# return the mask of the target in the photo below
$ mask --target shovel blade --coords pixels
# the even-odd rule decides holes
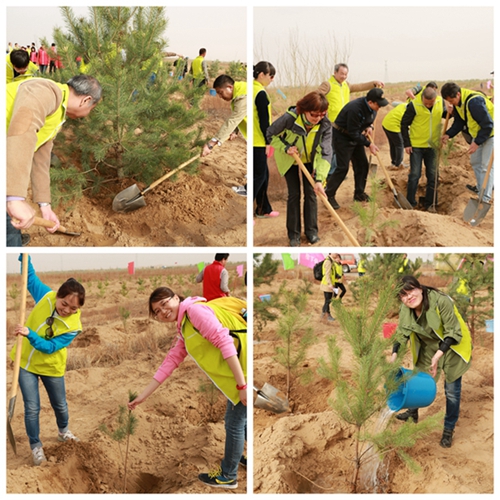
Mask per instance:
[[[377,163],[372,163],[372,161],[369,165],[369,177],[371,178],[376,176],[377,171],[377,167],[378,167]]]
[[[130,212],[142,207],[146,206],[146,202],[140,190],[136,184],[135,184],[118,193],[115,197],[112,204],[112,209],[116,212],[121,212],[125,213]]]
[[[464,211],[463,218],[465,222],[469,222],[473,226],[477,226],[484,218],[488,212],[491,206],[490,202],[481,201],[481,202],[477,199],[473,199],[471,198],[468,203]]]
[[[15,439],[11,425],[11,421],[14,413],[15,405],[17,396],[10,397],[8,410],[7,429],[8,439],[15,453],[16,455],[17,453],[17,449]]]
[[[413,210],[413,207],[407,199],[402,193],[396,191],[394,194],[395,196],[395,201],[399,207],[400,208],[407,210]]]
[[[254,387],[257,393],[257,397],[254,403],[254,406],[278,414],[285,412],[289,410],[289,402],[283,393],[276,388],[267,383],[266,382],[261,390],[259,390]]]

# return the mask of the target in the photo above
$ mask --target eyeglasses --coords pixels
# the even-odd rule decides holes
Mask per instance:
[[[52,327],[55,319],[52,314],[51,316],[47,318],[45,323],[49,326],[48,327],[45,331],[45,339],[48,340],[52,338],[53,338],[54,334]]]
[[[174,296],[172,296],[162,300],[162,301],[159,307],[154,311],[153,311],[155,315],[155,319],[158,319],[158,316],[166,311],[166,307],[170,301]]]
[[[326,111],[324,112],[309,112],[310,116],[314,118],[322,118],[326,116],[327,112]]]

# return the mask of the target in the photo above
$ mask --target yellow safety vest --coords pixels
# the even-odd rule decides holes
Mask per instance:
[[[480,126],[471,115],[469,110],[464,107],[468,104],[470,100],[479,98],[484,100],[488,112],[494,121],[494,106],[493,102],[481,93],[462,88],[461,89],[461,101],[460,105],[455,107],[455,108],[462,119],[466,122],[469,133],[474,138],[476,138],[480,130]],[[494,130],[492,130],[490,136],[490,137],[494,135]]]
[[[15,70],[10,60],[10,52],[6,58],[6,83],[8,84],[14,81],[21,81],[35,76],[39,69],[37,65],[31,61],[29,63],[26,72],[23,74],[19,74],[14,78]]]
[[[365,265],[365,261],[364,259],[360,259],[358,263],[357,268],[358,273],[365,273],[366,271]]]
[[[421,148],[438,148],[441,135],[441,125],[443,110],[443,101],[441,96],[438,96],[431,110],[424,105],[422,98],[422,93],[419,93],[413,101],[416,114],[410,126],[410,141],[412,147]]]
[[[212,381],[221,392],[235,405],[240,402],[239,396],[234,375],[219,349],[206,339],[202,335],[192,324],[186,313],[181,323],[181,330],[187,351],[199,367]],[[225,297],[202,303],[211,308],[222,325],[230,330],[231,334],[235,339],[235,345],[242,370],[246,380],[247,370],[247,349],[246,322],[241,318],[218,305],[218,301],[225,299]]]
[[[254,128],[253,126],[254,134],[253,145],[256,147],[266,147],[266,142],[259,124],[259,119],[255,102],[258,93],[262,91],[266,92],[264,87],[259,81],[253,80],[253,100],[254,104],[253,109],[253,118]],[[271,105],[269,101],[268,107],[268,111],[270,122],[271,124]]]
[[[200,55],[200,56],[196,57],[192,62],[192,70],[193,78],[197,79],[201,79],[204,78],[204,74],[202,66],[202,63],[204,59],[204,57]]]
[[[335,276],[335,270],[334,261],[329,258],[331,257],[326,257],[323,263],[322,269],[323,277],[321,283],[323,285],[328,285],[325,266],[327,260],[330,260],[331,264],[330,276],[330,280],[332,285],[334,284],[336,279]]]
[[[384,118],[382,122],[382,126],[387,130],[391,132],[397,133],[401,133],[401,122],[406,109],[408,103],[401,103],[388,112]]]
[[[234,106],[234,100],[239,97],[247,95],[247,85],[246,81],[242,82],[236,81],[233,88],[233,99],[231,103],[232,110]],[[238,126],[238,128],[242,134],[245,139],[247,138],[247,117],[245,117]]]
[[[44,125],[39,130],[37,133],[37,142],[35,148],[35,152],[44,144],[54,138],[66,120],[66,110],[69,97],[69,88],[67,84],[62,84],[55,82],[50,82],[61,89],[63,97],[61,104],[57,110],[53,114],[46,117]],[[8,130],[19,86],[34,81],[34,78],[17,82],[13,82],[7,85],[6,108],[7,108],[6,115],[7,121],[6,130]],[[46,81],[46,79],[40,79]]]
[[[21,352],[21,368],[35,374],[56,377],[63,377],[66,369],[67,353],[67,348],[61,349],[51,354],[47,354],[37,350],[32,346],[27,338],[23,338]],[[29,328],[43,338],[48,327],[46,320],[51,317],[55,309],[56,299],[56,291],[50,291],[38,302],[30,314],[25,324]],[[82,329],[80,318],[81,313],[79,309],[75,314],[63,318],[54,313],[54,321],[52,328],[55,337],[70,332],[76,332],[80,333]],[[10,354],[11,359],[14,360],[17,346],[15,344]]]
[[[332,75],[328,81],[330,84],[330,89],[326,96],[329,104],[328,109],[328,117],[332,124],[333,124],[339,113],[344,106],[349,102],[350,98],[350,91],[349,86],[346,81],[341,84],[337,81],[333,75]]]

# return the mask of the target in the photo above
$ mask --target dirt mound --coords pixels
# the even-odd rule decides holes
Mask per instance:
[[[354,475],[355,439],[356,428],[342,421],[327,402],[335,390],[330,382],[317,376],[318,358],[326,356],[328,335],[335,335],[342,353],[341,362],[347,373],[353,358],[338,322],[324,323],[319,319],[324,297],[317,286],[308,302],[309,324],[317,335],[317,343],[309,348],[302,368],[310,368],[315,374],[310,382],[304,385],[294,378],[290,395],[290,412],[277,415],[257,408],[254,413],[254,493],[351,493]],[[420,441],[407,452],[420,468],[415,474],[394,454],[387,455],[378,470],[377,493],[493,493],[493,394],[493,335],[485,332],[484,327],[477,331],[471,368],[463,377],[461,411],[451,450],[439,446],[442,428]],[[275,362],[276,348],[282,344],[277,340],[275,323],[270,322],[263,331],[255,333],[254,354],[255,385],[261,388],[265,381],[281,390],[286,389],[286,373],[284,368]],[[420,411],[420,420],[445,410],[444,383],[440,380],[436,399],[432,405]],[[287,289],[297,290],[303,285],[302,277],[295,270],[286,272]],[[254,294],[276,294],[285,277],[280,276],[269,286],[263,284]],[[357,277],[348,273],[347,294],[342,301],[347,307],[354,302],[348,284]],[[403,425],[393,417],[388,426]],[[411,359],[405,359],[404,367],[411,367]],[[373,489],[357,490],[373,494]]]
[[[95,197],[85,196],[64,212],[62,208],[56,210],[63,225],[71,232],[82,233],[78,238],[57,233],[53,236],[41,227],[33,227],[26,231],[32,236],[30,246],[142,246],[170,247],[175,246],[246,246],[246,198],[236,194],[231,187],[245,184],[247,169],[246,141],[239,138],[215,149],[209,156],[198,161],[197,174],[193,175],[182,172],[168,179],[144,195],[146,206],[129,213],[117,213],[112,210],[112,202],[118,192],[137,183],[133,178],[106,184],[101,194]],[[206,96],[203,106],[209,116],[202,125],[208,138],[213,136],[229,114],[229,106],[216,97]],[[141,191],[148,186],[137,184]]]
[[[346,179],[337,192],[336,199],[341,208],[336,211],[354,237],[363,246],[385,246],[434,247],[457,246],[485,247],[493,245],[493,229],[494,211],[492,206],[484,220],[475,228],[463,220],[464,210],[472,196],[465,188],[466,184],[476,184],[464,140],[459,136],[446,162],[442,161],[439,170],[438,203],[437,214],[419,210],[404,210],[395,206],[393,193],[388,185],[381,167],[377,165],[375,177],[383,182],[384,187],[379,195],[380,199],[375,222],[369,228],[374,234],[367,238],[367,231],[352,208],[353,204],[354,181],[351,167]],[[287,191],[285,179],[279,176],[272,159],[270,164],[270,179],[268,193],[274,210],[281,212],[279,217],[265,220],[257,219],[254,228],[254,246],[288,246],[286,227],[286,205]],[[351,242],[322,202],[318,199],[318,221],[320,241],[316,246],[352,246]],[[389,147],[383,131],[377,127],[377,144],[381,149],[380,156],[397,191],[406,196],[409,168],[394,169],[390,167]],[[425,196],[426,177],[423,169],[416,198]],[[302,246],[309,245],[303,234]],[[367,192],[371,192],[370,179],[368,179]],[[376,165],[378,161],[374,157],[371,162]]]

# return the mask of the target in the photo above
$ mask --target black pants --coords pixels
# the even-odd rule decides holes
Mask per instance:
[[[345,285],[341,282],[336,282],[334,286],[336,288],[340,289],[341,291],[340,295],[337,294],[336,297],[339,297],[341,300],[346,293],[346,290]]]
[[[323,292],[324,294],[324,304],[322,309],[322,313],[325,313],[330,314],[330,304],[332,300],[333,296],[333,292]]]
[[[333,128],[333,142],[336,154],[337,165],[335,170],[329,178],[327,182],[326,193],[330,202],[335,196],[338,189],[344,180],[348,172],[349,166],[349,162],[352,162],[355,183],[354,198],[363,195],[365,191],[369,168],[368,159],[367,159],[364,146],[350,140],[349,137]]]
[[[253,178],[254,180],[254,198],[256,201],[256,207],[255,211],[256,215],[265,215],[272,212],[272,208],[267,195],[267,191],[269,180],[269,173],[265,147],[254,147],[253,150],[254,160],[253,158],[254,168]]]
[[[288,189],[287,212],[286,223],[289,240],[300,240],[301,232],[301,211],[300,207],[301,195],[301,184],[300,177],[302,177],[302,183],[304,191],[303,210],[305,236],[310,240],[318,234],[317,217],[317,199],[313,187],[310,183],[300,171],[298,165],[292,165],[285,175]],[[308,171],[312,173],[312,166],[309,162],[305,164]]]
[[[398,167],[403,163],[404,155],[404,146],[403,139],[401,133],[389,131],[383,128],[388,140],[390,147],[391,164]]]

